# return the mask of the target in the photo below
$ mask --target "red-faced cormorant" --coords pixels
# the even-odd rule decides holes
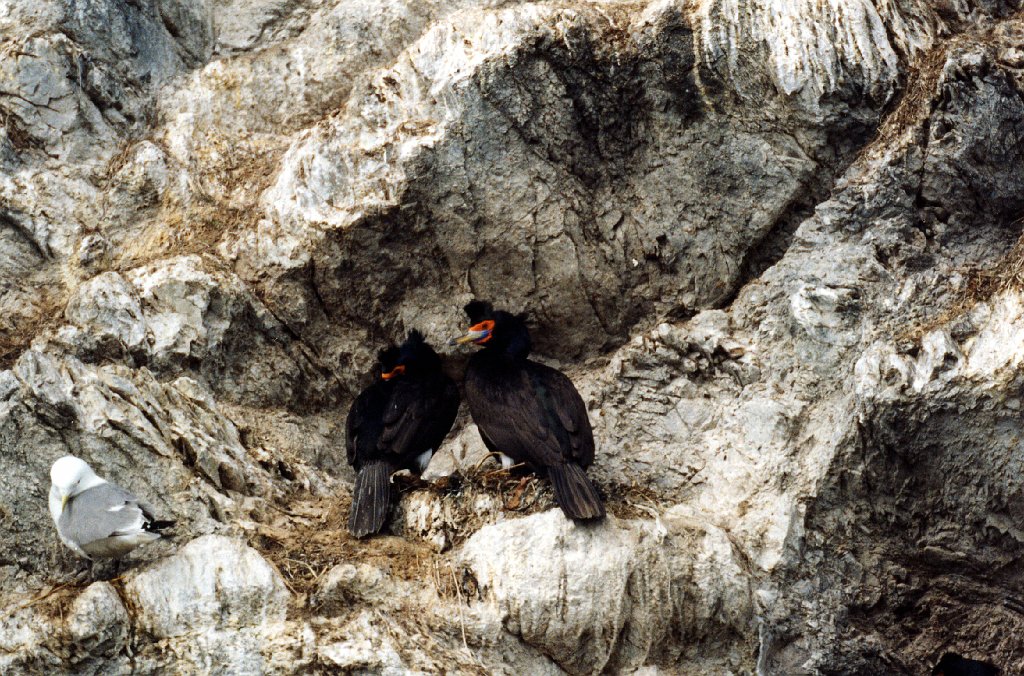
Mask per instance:
[[[530,336],[524,318],[504,311],[495,311],[489,303],[474,301],[464,307],[472,325],[464,336],[454,339],[455,343],[474,343],[484,348],[471,357],[465,374],[465,394],[472,416],[488,449],[506,456],[516,463],[524,463],[536,472],[551,479],[556,499],[565,514],[575,520],[600,519],[606,514],[601,499],[583,470],[593,462],[595,449],[592,430],[583,401],[570,380],[559,371],[528,359],[531,348]]]
[[[347,459],[357,472],[348,528],[353,536],[361,537],[378,532],[385,522],[391,502],[391,474],[401,469],[408,469],[417,474],[421,473],[454,423],[460,401],[457,386],[442,370],[440,358],[418,331],[412,330],[402,345],[379,351],[374,383],[360,393],[353,403],[347,418]]]

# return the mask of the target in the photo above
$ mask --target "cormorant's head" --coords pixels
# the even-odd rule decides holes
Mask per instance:
[[[441,365],[440,358],[427,342],[419,331],[412,329],[405,340],[399,347],[391,347],[379,353],[378,358],[380,365],[380,376],[384,381],[403,375],[439,369]]]
[[[933,676],[995,676],[999,675],[999,669],[989,663],[965,658],[954,653],[946,652],[940,659],[932,671]]]
[[[508,312],[494,309],[490,303],[483,301],[471,301],[464,309],[470,321],[471,325],[465,334],[451,340],[450,345],[472,343],[483,347],[500,351],[511,357],[527,357],[532,347],[524,315],[514,315]]]
[[[393,345],[378,352],[378,375],[382,380],[387,380],[400,374],[403,369],[397,372],[395,370],[399,367],[400,349]]]

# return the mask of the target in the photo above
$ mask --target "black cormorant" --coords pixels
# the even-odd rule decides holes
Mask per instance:
[[[379,351],[374,383],[361,392],[352,405],[347,418],[346,439],[348,461],[357,472],[348,529],[354,537],[361,537],[378,532],[385,522],[391,501],[391,474],[404,468],[420,474],[454,423],[460,402],[457,386],[442,370],[441,359],[418,331],[412,330],[401,347],[392,347]]]
[[[536,472],[551,479],[556,499],[565,514],[576,521],[604,518],[605,510],[597,491],[583,470],[593,462],[595,449],[592,430],[583,401],[570,380],[559,371],[528,359],[532,344],[524,317],[493,309],[490,303],[474,301],[464,307],[472,325],[466,334],[452,341],[460,344],[472,342],[484,348],[471,357],[465,374],[465,394],[472,416],[488,449],[503,455],[503,465],[523,463]]]

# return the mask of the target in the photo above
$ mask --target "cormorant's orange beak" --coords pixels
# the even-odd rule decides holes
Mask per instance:
[[[396,376],[404,373],[407,368],[403,365],[398,365],[393,369],[389,372],[381,374],[381,378],[386,381]]]
[[[475,325],[471,326],[465,334],[459,337],[449,340],[450,345],[459,345],[469,343],[481,344],[485,343],[492,338],[492,334],[495,324],[493,320],[485,320]]]

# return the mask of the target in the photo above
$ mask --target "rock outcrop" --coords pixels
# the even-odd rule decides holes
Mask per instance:
[[[796,2],[729,0],[606,2],[194,0],[60,2],[0,3],[0,600],[0,671],[153,674],[175,669],[270,673],[307,672],[921,674],[948,649],[1024,672],[1024,478],[1020,429],[1024,320],[1024,15],[1017,0]],[[608,500],[609,520],[589,527],[566,522],[542,483],[513,499],[465,414],[428,470],[432,485],[405,487],[387,536],[354,542],[343,529],[352,476],[344,461],[344,415],[378,348],[416,326],[437,346],[463,327],[462,304],[476,297],[531,316],[537,355],[570,373],[590,409],[599,455],[590,473]],[[177,521],[176,537],[133,552],[119,578],[80,565],[57,541],[46,507],[49,464],[71,452]],[[457,376],[465,358],[452,351],[448,366]]]

